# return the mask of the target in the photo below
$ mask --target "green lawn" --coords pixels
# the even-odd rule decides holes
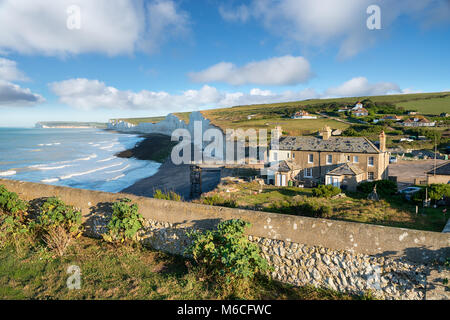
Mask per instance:
[[[0,299],[19,299],[58,300],[65,299],[128,299],[161,299],[193,300],[231,298],[242,299],[290,299],[313,300],[346,300],[359,298],[326,290],[309,287],[297,288],[264,278],[253,281],[249,291],[242,296],[224,297],[207,282],[198,277],[192,269],[188,268],[185,259],[160,252],[141,248],[134,249],[126,246],[114,246],[98,240],[80,237],[69,249],[65,256],[57,257],[43,246],[31,247],[23,246],[18,249],[13,245],[7,245],[0,250]],[[73,264],[81,269],[81,290],[69,290],[66,285],[69,275],[66,270]]]

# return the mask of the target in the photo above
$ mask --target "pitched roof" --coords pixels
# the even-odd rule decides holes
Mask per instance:
[[[450,161],[436,168],[436,174],[439,175],[450,175]],[[427,174],[434,174],[434,169],[433,169],[429,171],[428,170]]]
[[[301,167],[295,163],[291,161],[285,160],[283,160],[273,164],[269,167],[269,171],[270,170],[281,172],[288,172],[301,169]]]
[[[346,163],[327,173],[327,175],[334,175],[338,176],[343,175],[358,175],[364,173],[364,171],[360,168],[357,166],[352,164]]]
[[[309,136],[287,136],[281,138],[279,144],[279,150],[306,151],[319,151],[338,152],[361,153],[380,153],[380,151],[374,144],[364,137],[342,137],[336,136],[330,137],[327,141],[321,138]]]

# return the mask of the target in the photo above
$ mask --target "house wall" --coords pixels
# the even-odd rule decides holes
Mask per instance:
[[[325,179],[326,183],[327,184],[328,177],[337,178],[341,186],[341,188],[344,184],[346,186],[346,190],[351,191],[356,191],[357,189],[358,184],[363,181],[364,177],[363,173],[358,175],[346,175],[340,176],[328,175],[327,174]]]
[[[427,178],[427,182],[429,185],[432,184],[448,184],[450,181],[450,176],[448,175],[435,175],[437,176],[432,175],[428,175]]]
[[[363,176],[363,180],[367,180],[368,178],[367,172],[373,172],[375,180],[387,179],[388,175],[387,169],[389,164],[389,153],[372,154],[358,153],[323,152],[301,151],[292,151],[293,161],[302,168],[301,178],[307,178],[304,176],[305,168],[313,168],[313,178],[315,179],[324,180],[326,173],[336,168],[340,164],[347,163],[347,157],[350,156],[350,162],[366,172]],[[313,153],[314,159],[314,163],[308,163],[308,155]],[[327,164],[327,155],[332,155],[333,159],[331,164]],[[369,157],[374,157],[374,166],[369,166]],[[358,163],[353,163],[353,157],[358,155]]]

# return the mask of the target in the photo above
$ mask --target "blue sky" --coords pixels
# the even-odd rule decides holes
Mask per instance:
[[[164,0],[133,1],[129,0],[62,0],[57,2],[49,0],[0,0],[0,56],[0,126],[31,126],[38,121],[53,120],[106,121],[110,118],[164,115],[174,112],[256,103],[290,101],[315,98],[423,92],[450,91],[450,0],[423,0],[414,2],[403,0],[341,0],[257,0],[239,1],[189,0],[180,1]],[[372,4],[379,6],[381,29],[368,30],[366,21],[372,16],[365,10]],[[80,24],[71,29],[67,27],[67,21]],[[66,11],[73,4],[76,10]]]

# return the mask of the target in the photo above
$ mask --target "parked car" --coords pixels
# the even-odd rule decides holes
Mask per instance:
[[[391,156],[389,162],[390,163],[397,163],[397,157],[395,156]]]
[[[410,200],[412,199],[412,195],[421,190],[421,188],[417,187],[408,187],[399,191],[400,194],[404,195],[405,199]]]

